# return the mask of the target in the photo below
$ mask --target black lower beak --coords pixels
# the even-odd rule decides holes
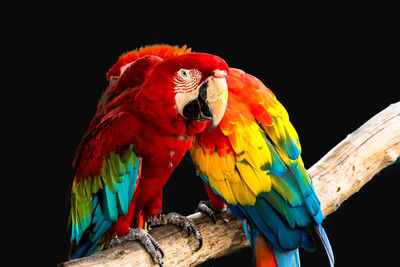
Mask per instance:
[[[199,95],[196,99],[191,101],[185,105],[182,112],[184,117],[191,120],[199,121],[203,122],[204,121],[212,120],[212,115],[210,109],[206,103],[207,95],[207,91],[208,81],[204,81],[206,82],[203,82],[199,89]]]
[[[212,116],[209,108],[205,102],[200,96],[196,99],[191,101],[187,104],[185,106],[183,109],[183,115],[186,119],[198,121],[203,122],[203,121],[207,121],[212,119]]]

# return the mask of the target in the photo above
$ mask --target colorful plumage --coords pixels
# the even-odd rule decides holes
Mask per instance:
[[[256,78],[237,69],[228,68],[222,59],[208,54],[192,53],[185,46],[181,48],[164,45],[144,47],[121,56],[107,74],[110,84],[101,97],[97,111],[78,149],[73,163],[74,171],[71,193],[71,213],[70,217],[72,252],[73,257],[86,256],[108,247],[113,236],[123,236],[136,227],[143,228],[146,221],[151,217],[161,213],[162,187],[187,150],[207,188],[213,207],[220,208],[226,204],[237,217],[242,218],[245,231],[253,248],[257,266],[300,266],[298,247],[313,251],[314,247],[310,232],[317,233],[325,247],[332,266],[334,261],[329,242],[321,224],[323,218],[319,202],[300,156],[301,149],[298,137],[283,106],[279,103],[273,93]]]
[[[311,232],[317,233],[326,249],[331,265],[334,264],[333,254],[327,237],[321,225],[323,218],[319,202],[301,158],[301,149],[298,136],[285,109],[270,90],[258,79],[237,69],[230,68],[227,80],[229,93],[228,103],[224,117],[218,126],[212,132],[204,131],[195,137],[190,152],[191,158],[205,184],[213,206],[222,206],[212,194],[218,195],[236,216],[243,219],[245,231],[253,249],[257,266],[300,266],[298,247],[311,251],[315,249]]]
[[[80,257],[90,255],[109,246],[112,237],[126,235],[131,228],[143,228],[146,221],[151,217],[161,213],[162,201],[162,189],[169,176],[192,144],[192,136],[204,130],[208,121],[215,126],[219,123],[225,111],[227,98],[226,74],[228,70],[226,63],[216,56],[199,53],[189,53],[190,49],[160,45],[153,45],[135,50],[122,56],[106,75],[110,82],[109,86],[100,98],[97,111],[77,150],[73,164],[74,170],[71,193],[71,205],[70,222],[72,250],[72,257]]]

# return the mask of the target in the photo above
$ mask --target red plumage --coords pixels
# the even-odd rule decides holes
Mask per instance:
[[[160,213],[162,205],[162,188],[173,170],[179,163],[186,152],[191,147],[193,135],[205,130],[207,122],[190,121],[178,114],[175,105],[175,93],[173,89],[173,76],[179,68],[196,67],[203,75],[203,81],[215,69],[227,70],[227,64],[221,59],[212,55],[189,53],[190,49],[166,46],[149,46],[122,56],[107,74],[110,84],[100,99],[97,111],[77,150],[73,164],[75,182],[79,182],[83,179],[90,179],[99,174],[102,168],[104,160],[108,160],[111,151],[118,154],[127,150],[132,143],[136,154],[141,160],[141,171],[132,200],[126,215],[119,215],[118,220],[110,229],[108,233],[122,235],[126,234],[130,227],[143,227],[144,223],[149,217]]]

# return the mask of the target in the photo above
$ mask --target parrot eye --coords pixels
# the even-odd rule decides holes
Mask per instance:
[[[179,69],[176,73],[174,79],[175,85],[175,89],[178,90],[186,90],[191,89],[197,87],[198,83],[201,79],[201,73],[196,69]]]
[[[184,69],[180,69],[179,71],[179,75],[183,78],[185,79],[189,78],[189,70]]]

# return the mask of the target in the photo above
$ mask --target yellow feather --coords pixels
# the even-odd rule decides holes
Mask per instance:
[[[221,162],[218,158],[218,157],[217,153],[212,154],[214,155],[209,156],[209,163],[208,168],[206,171],[209,177],[213,177],[213,179],[220,180],[222,180],[226,178],[220,165],[221,163]]]
[[[256,171],[256,173],[258,172],[257,176],[260,177],[260,176],[263,177],[262,175],[263,175],[267,176],[263,178],[264,183],[262,183],[262,184],[263,187],[262,192],[267,192],[271,191],[272,184],[270,171]]]
[[[283,121],[281,117],[274,117],[274,122],[271,126],[267,126],[265,130],[274,143],[280,143],[284,140],[286,139],[286,133]]]
[[[292,165],[296,163],[296,160],[291,160],[286,154],[282,153],[280,149],[276,149],[276,152],[277,150],[279,156],[285,164],[287,166],[294,166]]]
[[[289,120],[285,121],[285,124],[287,131],[292,139],[295,141],[300,152],[301,152],[301,148],[298,135],[295,129]]]
[[[236,170],[233,175],[228,179],[231,190],[237,201],[238,202],[242,205],[254,205],[256,200],[256,196],[248,186],[244,183],[239,174]]]
[[[241,177],[244,182],[251,190],[255,195],[258,195],[264,192],[269,192],[271,188],[271,180],[267,171],[258,170],[245,163],[237,162],[236,165]]]
[[[202,147],[198,146],[192,146],[191,150],[190,148],[190,153],[192,160],[195,164],[199,171],[203,172],[201,173],[206,173],[206,170],[208,170],[209,156],[204,152]]]
[[[236,205],[237,203],[237,201],[233,194],[231,189],[225,179],[221,180],[216,180],[209,176],[209,180],[210,186],[216,190],[229,204]]]
[[[238,162],[237,161],[236,166],[242,179],[255,195],[258,195],[262,190],[262,182],[256,174],[253,169],[249,164],[245,163]]]
[[[246,149],[246,155],[245,157],[252,166],[258,169],[260,169],[267,164],[271,164],[271,157],[269,149],[262,135],[259,131],[254,131],[249,134],[250,139]]]

